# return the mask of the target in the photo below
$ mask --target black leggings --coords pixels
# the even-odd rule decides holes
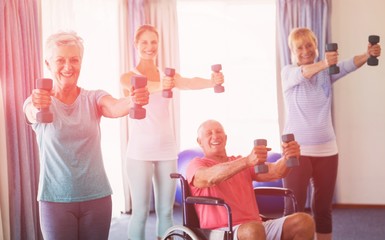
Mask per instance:
[[[283,179],[283,186],[292,189],[297,199],[298,205],[298,211],[302,212],[304,211],[307,197],[307,192],[309,183],[312,183],[313,191],[311,199],[311,208],[314,218],[316,226],[316,233],[332,233],[332,203],[337,175],[338,163],[338,153],[337,155],[326,157],[318,157],[300,156],[300,166],[294,167],[287,177]],[[291,205],[289,204],[285,204],[286,211],[290,211]]]

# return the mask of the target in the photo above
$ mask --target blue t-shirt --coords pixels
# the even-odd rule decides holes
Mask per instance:
[[[100,125],[101,113],[98,107],[98,101],[104,96],[109,94],[101,90],[92,91],[82,90],[73,104],[68,105],[61,102],[57,98],[52,98],[52,103],[49,110],[53,113],[54,118],[53,122],[48,124],[34,123],[32,127],[36,134],[40,157],[40,173],[38,195],[38,200],[42,201],[59,202],[77,202],[91,200],[100,198],[113,194],[104,168],[101,149],[101,138]],[[26,102],[31,100],[27,99]]]

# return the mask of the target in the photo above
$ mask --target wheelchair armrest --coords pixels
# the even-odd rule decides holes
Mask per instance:
[[[187,215],[187,204],[191,204],[192,205],[197,204],[212,205],[221,206],[225,208],[227,212],[228,222],[228,236],[231,236],[231,240],[232,238],[233,231],[232,224],[232,214],[231,207],[227,204],[226,204],[224,200],[220,198],[210,197],[198,197],[190,196],[189,189],[187,181],[183,176],[182,174],[178,173],[171,173],[169,178],[178,179],[179,179],[181,184],[182,196],[184,196],[183,204],[182,204],[185,212],[184,213],[184,224],[187,223],[188,218]],[[199,225],[199,221],[193,224],[195,224]],[[194,211],[194,215],[196,215],[195,210]]]
[[[255,187],[254,189],[254,193],[262,195],[282,196],[286,196],[290,197],[290,196],[294,195],[291,189],[286,188],[274,187]]]
[[[223,205],[225,204],[224,200],[220,198],[208,197],[187,197],[186,199],[186,203],[191,204],[197,204],[214,205]]]
[[[185,202],[187,204],[197,204],[212,205],[221,206],[225,207],[225,208],[227,212],[228,220],[227,218],[228,224],[228,232],[229,236],[232,236],[233,232],[232,213],[231,208],[224,200],[220,198],[210,197],[198,197],[188,196],[190,197],[186,197]]]
[[[255,186],[254,191],[255,196],[272,196],[285,197],[290,199],[292,204],[293,209],[293,213],[296,212],[297,212],[297,201],[294,194],[292,190],[288,188],[278,187],[256,187]]]
[[[180,178],[182,177],[184,179],[182,175],[178,173],[170,173],[170,178],[175,178],[173,179]]]

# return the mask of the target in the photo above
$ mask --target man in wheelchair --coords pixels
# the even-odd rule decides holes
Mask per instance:
[[[260,217],[258,208],[252,185],[252,181],[273,181],[283,177],[289,173],[290,169],[286,167],[286,162],[289,157],[298,157],[300,154],[300,147],[296,141],[282,144],[283,151],[282,158],[273,163],[268,163],[268,173],[256,174],[254,170],[254,165],[266,162],[268,153],[271,149],[262,145],[254,147],[249,155],[245,157],[241,157],[227,156],[226,149],[227,136],[222,125],[218,121],[212,120],[208,120],[201,124],[198,130],[198,136],[197,140],[204,153],[203,157],[194,159],[188,164],[186,175],[192,196],[207,196],[221,198],[231,207],[233,220],[234,239],[250,239],[254,240],[259,239],[313,239],[315,230],[313,219],[309,214],[303,213],[296,213],[276,219],[263,222]],[[200,223],[201,228],[214,229],[225,229],[227,225],[227,214],[224,208],[216,206],[197,204],[195,207]]]

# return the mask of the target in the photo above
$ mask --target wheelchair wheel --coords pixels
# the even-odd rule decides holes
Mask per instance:
[[[184,226],[180,225],[176,225],[171,227],[166,231],[166,233],[162,239],[163,240],[182,240],[180,239],[187,240],[200,240],[196,234],[190,229]]]

